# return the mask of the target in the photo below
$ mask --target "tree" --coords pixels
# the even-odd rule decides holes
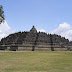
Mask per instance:
[[[0,24],[5,20],[4,15],[3,7],[4,6],[0,5]]]

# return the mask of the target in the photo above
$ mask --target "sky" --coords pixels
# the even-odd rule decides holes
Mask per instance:
[[[0,5],[3,5],[3,9],[5,13],[4,12],[5,16],[5,21],[4,25],[3,22],[0,26],[0,39],[8,35],[8,34],[20,31],[28,31],[32,28],[33,24],[37,30],[43,32],[50,33],[54,34],[54,33],[62,36],[70,40],[71,42],[72,40],[72,0],[0,0]]]

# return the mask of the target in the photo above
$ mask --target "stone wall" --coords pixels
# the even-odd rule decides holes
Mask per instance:
[[[10,46],[10,49],[8,50],[13,51],[17,51],[18,50],[18,46],[14,45],[15,46]]]
[[[0,50],[6,50],[7,48],[7,46],[1,46],[0,44]]]

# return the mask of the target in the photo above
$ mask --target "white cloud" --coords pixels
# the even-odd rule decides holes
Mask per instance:
[[[16,31],[12,31],[10,27],[9,26],[5,20],[4,23],[0,24],[0,40],[5,37],[11,33],[14,33]]]
[[[72,32],[71,25],[67,23],[61,23],[63,24],[59,24],[59,25],[56,29],[51,32],[53,34],[57,34],[62,36],[70,40],[71,42],[72,40]],[[10,34],[16,32],[12,30],[11,29],[9,25],[8,25],[6,21],[5,20],[4,24],[2,24],[4,23],[0,24],[0,41],[1,39],[2,38],[8,36]],[[36,31],[39,32],[39,31],[42,32],[47,32],[43,29],[38,30]]]
[[[64,24],[59,24],[59,25],[56,29],[51,32],[53,34],[57,34],[62,36],[70,40],[71,42],[72,40],[72,32],[71,25],[67,23],[62,23]]]
[[[37,32],[47,32],[43,29],[39,29],[41,30],[37,30]]]

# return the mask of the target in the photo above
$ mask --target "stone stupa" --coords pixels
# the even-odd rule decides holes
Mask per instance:
[[[61,37],[60,35],[53,34],[49,34],[42,32],[37,32],[36,28],[33,26],[31,30],[29,32],[25,32],[24,30],[24,32],[20,32],[12,34],[11,34],[5,38],[3,38],[0,42],[0,50],[4,50],[7,49],[13,51],[67,51],[72,50],[72,43],[71,41],[70,43],[68,39],[65,39],[65,37]]]

